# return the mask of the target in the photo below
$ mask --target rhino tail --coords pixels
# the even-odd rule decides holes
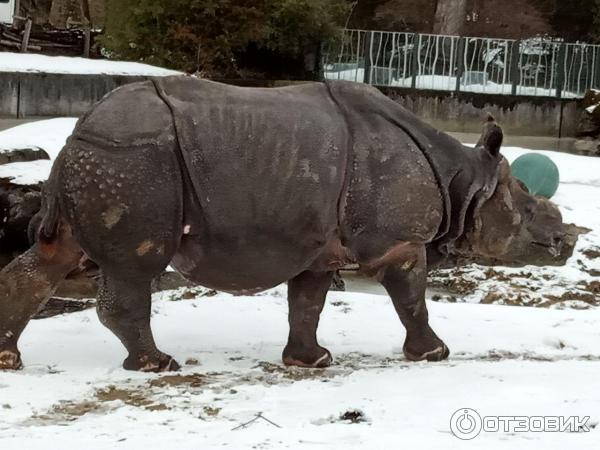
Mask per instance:
[[[43,245],[49,245],[56,241],[60,230],[61,217],[63,217],[58,186],[58,180],[60,179],[63,166],[63,159],[60,155],[53,165],[51,173],[48,179],[44,184],[42,190],[42,203],[40,211],[30,222],[30,230],[33,231],[33,240]]]
[[[41,215],[41,222],[38,217],[39,224],[36,235],[36,240],[42,244],[51,244],[58,237],[60,217],[61,217],[60,204],[59,200],[56,195],[47,195],[44,199],[44,204],[42,210],[39,214]],[[35,218],[31,220],[37,220]]]

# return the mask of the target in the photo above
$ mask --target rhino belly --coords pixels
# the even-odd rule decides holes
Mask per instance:
[[[239,235],[222,236],[215,242],[207,242],[199,236],[184,236],[177,252],[171,263],[174,268],[189,280],[200,285],[221,291],[240,294],[255,293],[275,286],[292,278],[306,269],[321,251],[321,245],[315,242],[312,248],[289,242],[278,242],[266,233],[254,233],[249,243],[240,242]]]
[[[344,120],[323,86],[318,84],[279,90],[252,90],[205,83],[190,82],[188,92],[201,92],[202,100],[192,102],[179,100],[178,85],[164,85],[165,92],[171,92],[180,144],[200,211],[192,221],[190,233],[184,236],[179,252],[173,263],[184,275],[201,284],[228,291],[251,291],[269,287],[287,280],[306,269],[338,227],[338,204],[344,184],[347,156],[347,133]]]

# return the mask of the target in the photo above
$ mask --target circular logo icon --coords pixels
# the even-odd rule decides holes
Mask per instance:
[[[462,440],[471,440],[478,436],[482,429],[482,420],[477,411],[469,408],[463,408],[456,411],[452,416],[450,422],[450,428],[453,435]]]

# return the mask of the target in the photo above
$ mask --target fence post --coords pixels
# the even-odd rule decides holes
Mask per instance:
[[[557,71],[555,79],[556,79],[556,97],[561,99],[565,80],[564,75],[564,68],[566,67],[567,49],[565,43],[559,43],[559,48],[557,65],[556,69]]]
[[[466,50],[466,43],[467,38],[463,37],[459,37],[458,44],[456,56],[457,66],[456,79],[455,90],[457,93],[460,92],[461,79],[462,79],[465,69],[464,59]]]
[[[418,74],[419,53],[422,39],[420,34],[416,33],[413,36],[413,49],[411,57],[411,88],[416,90],[416,85]]]
[[[520,82],[520,70],[519,66],[520,58],[520,47],[521,41],[517,40],[510,43],[510,72],[511,92],[512,96],[517,94],[517,88]]]
[[[365,50],[364,54],[365,62],[364,69],[363,82],[367,84],[371,84],[372,72],[371,68],[372,66],[372,59],[373,43],[374,31],[368,31],[367,34],[367,38],[365,42]]]

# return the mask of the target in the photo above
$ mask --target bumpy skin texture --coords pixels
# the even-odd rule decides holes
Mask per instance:
[[[471,149],[433,129],[371,87],[349,83],[313,84],[277,89],[253,89],[233,87],[187,77],[175,77],[129,85],[114,91],[83,117],[55,163],[46,190],[36,246],[0,273],[0,368],[19,368],[21,362],[16,343],[29,318],[48,297],[58,281],[88,257],[102,270],[97,312],[102,323],[113,331],[130,353],[123,366],[127,369],[157,371],[177,369],[177,362],[157,349],[150,327],[150,281],[170,263],[189,279],[205,286],[236,293],[256,292],[289,280],[289,339],[282,356],[285,364],[319,368],[331,363],[331,353],[317,343],[316,331],[333,271],[354,260],[360,264],[362,273],[377,278],[388,292],[407,333],[404,350],[408,360],[440,360],[449,356],[448,348],[429,326],[424,296],[428,262],[476,251],[484,256],[501,257],[535,220],[525,221],[514,202],[505,163],[499,154],[502,132],[490,122],[477,149]],[[511,224],[506,233],[496,230],[492,246],[485,238],[496,220]]]

